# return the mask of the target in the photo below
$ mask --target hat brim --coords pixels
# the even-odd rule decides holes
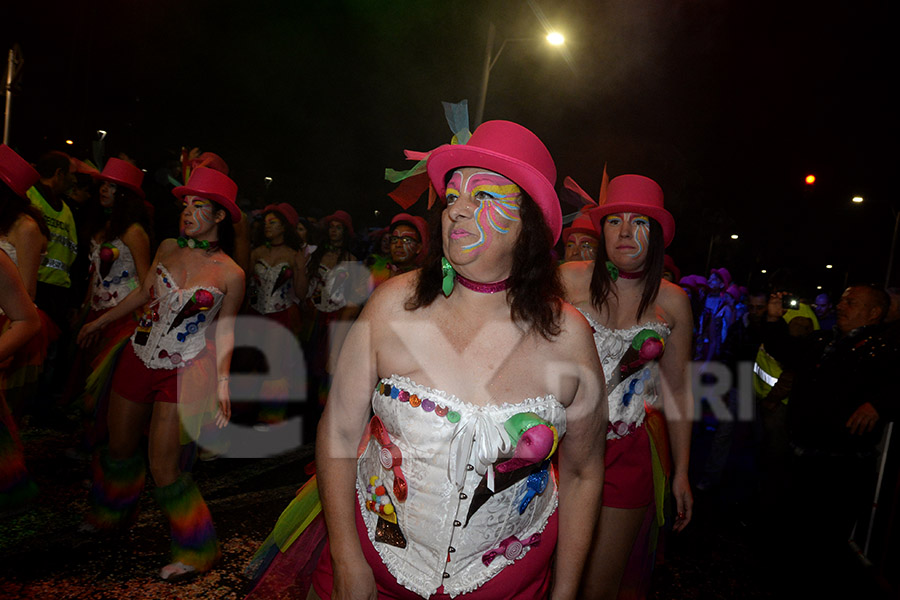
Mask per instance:
[[[124,186],[138,195],[142,200],[146,198],[145,192],[140,187],[136,187],[131,183],[105,175],[102,172],[94,176],[96,180],[104,181]]]
[[[458,144],[441,146],[430,154],[426,167],[429,177],[441,198],[445,196],[446,174],[458,168],[469,167],[484,168],[507,177],[525,191],[539,206],[550,231],[553,245],[559,240],[562,229],[562,216],[558,197],[552,183],[541,173],[531,165],[517,159],[481,147]]]
[[[591,236],[598,239],[601,237],[599,233],[593,229],[578,227],[574,227],[572,228],[564,228],[562,232],[561,239],[566,242],[568,238],[571,234],[579,233]]]
[[[173,189],[172,192],[177,198],[182,198],[188,195],[193,195],[210,200],[215,201],[229,212],[233,223],[238,223],[241,219],[241,211],[234,201],[223,195],[213,192],[199,190],[186,186],[180,186]]]
[[[668,247],[674,239],[675,229],[675,222],[673,217],[665,208],[652,207],[645,204],[633,203],[623,202],[625,203],[608,204],[602,205],[591,210],[591,218],[597,231],[602,232],[602,219],[611,214],[630,212],[646,215],[656,220],[661,225],[663,232],[664,246]]]

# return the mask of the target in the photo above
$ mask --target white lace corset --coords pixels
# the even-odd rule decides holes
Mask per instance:
[[[600,324],[591,315],[581,311],[592,327],[595,343],[608,386],[609,423],[607,431],[607,439],[615,439],[624,437],[632,432],[643,423],[645,416],[645,405],[653,406],[657,402],[659,395],[659,376],[657,360],[642,362],[639,355],[639,351],[632,347],[633,340],[644,330],[650,330],[666,341],[671,331],[666,323],[651,321],[624,329],[609,329]],[[621,377],[623,366],[628,376]],[[622,381],[614,383],[620,376]],[[610,390],[611,382],[616,385]]]
[[[313,279],[309,294],[315,307],[322,312],[333,312],[346,306],[345,288],[351,274],[345,262],[341,262],[332,268],[320,264],[316,274]]]
[[[221,306],[224,294],[213,286],[196,286],[183,290],[179,288],[165,266],[160,263],[156,269],[154,285],[151,291],[151,299],[131,339],[135,353],[149,368],[172,369],[183,365],[198,355],[206,346],[205,330],[212,322]]]
[[[108,309],[115,306],[140,285],[138,278],[132,253],[128,247],[119,237],[102,245],[95,240],[91,240],[90,258],[92,275],[91,280],[91,309],[96,310]]]
[[[539,542],[540,535],[557,504],[557,486],[547,459],[525,459],[532,437],[524,433],[515,444],[504,425],[510,418],[540,420],[544,425],[529,431],[551,431],[547,424],[554,426],[559,439],[565,434],[566,417],[564,407],[552,396],[530,399],[514,404],[477,406],[395,375],[378,383],[371,404],[387,435],[381,438],[373,433],[358,461],[357,491],[368,534],[384,563],[402,586],[427,598],[443,584],[445,592],[453,596],[476,589],[527,552],[530,546]],[[379,499],[390,504],[390,515],[378,514]],[[399,481],[406,481],[407,498],[400,502]]]
[[[265,261],[259,260],[253,265],[253,274],[250,280],[250,306],[261,314],[269,314],[286,310],[294,302],[293,283],[293,272],[290,265],[286,262],[281,262],[271,267]]]

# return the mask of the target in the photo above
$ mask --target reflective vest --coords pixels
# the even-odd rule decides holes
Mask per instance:
[[[753,368],[753,383],[754,391],[759,398],[766,398],[783,373],[783,369],[780,363],[765,351],[764,345],[760,345]],[[788,310],[783,317],[788,324],[796,317],[809,318],[812,322],[814,330],[821,329],[815,314],[809,305],[802,303],[796,309]],[[787,404],[789,398],[783,398],[782,403]]]
[[[48,241],[47,252],[42,258],[38,273],[38,281],[67,288],[71,285],[69,270],[76,257],[77,249],[77,237],[75,221],[71,209],[62,201],[62,207],[59,211],[55,210],[34,186],[27,191],[27,196],[31,201],[43,214],[51,235]]]

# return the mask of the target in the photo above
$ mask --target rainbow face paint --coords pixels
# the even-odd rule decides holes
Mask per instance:
[[[105,208],[111,208],[114,204],[117,187],[115,183],[104,181],[99,190],[101,206]]]
[[[619,249],[621,235],[627,236],[629,232],[633,243],[624,245],[631,247],[621,249],[628,258],[636,258],[645,254],[648,247],[649,241],[650,217],[637,213],[617,213],[607,217],[604,226],[604,233],[608,240],[613,244],[614,248]]]
[[[182,220],[185,235],[191,236],[195,236],[201,232],[207,230],[215,224],[213,206],[211,201],[197,196],[187,196],[184,201],[183,205]]]
[[[476,206],[473,214],[476,230],[477,240],[462,246],[463,253],[484,251],[492,242],[494,233],[503,234],[509,233],[511,224],[520,220],[519,214],[521,195],[521,189],[514,183],[501,175],[488,171],[477,171],[464,178],[462,171],[455,171],[449,180],[445,194],[448,206],[452,206],[460,197],[462,191],[468,193],[470,199]]]

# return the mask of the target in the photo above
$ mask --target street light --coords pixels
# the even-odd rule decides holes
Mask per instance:
[[[484,61],[482,81],[479,99],[476,109],[472,130],[476,128],[482,123],[490,74],[490,72],[501,54],[507,43],[512,42],[530,41],[536,38],[514,38],[504,39],[496,53],[493,53],[494,39],[496,35],[496,30],[494,24],[490,21]],[[563,44],[565,40],[564,36],[558,32],[554,32],[549,33],[546,37],[547,42],[555,46],[559,46]]]

